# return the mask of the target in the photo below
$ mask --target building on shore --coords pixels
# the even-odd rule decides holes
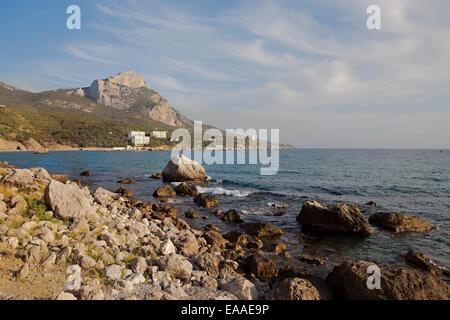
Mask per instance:
[[[128,135],[130,142],[133,146],[138,147],[138,146],[141,147],[149,144],[150,142],[150,137],[146,136],[145,132],[141,131],[131,131]]]
[[[167,139],[167,131],[161,131],[155,130],[150,132],[150,136],[153,138],[163,139]]]

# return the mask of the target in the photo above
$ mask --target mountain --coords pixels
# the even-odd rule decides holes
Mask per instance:
[[[155,129],[171,131],[178,127],[192,128],[192,121],[182,115],[170,105],[168,101],[157,92],[149,88],[143,77],[132,71],[128,71],[102,80],[94,80],[89,87],[74,89],[69,89],[32,93],[0,82],[0,149],[10,149],[15,145],[26,148],[37,143],[49,148],[69,147],[107,147],[122,146],[127,143],[127,132],[134,130],[142,130],[148,132]],[[151,144],[158,145],[163,142],[155,139]]]
[[[136,115],[146,117],[174,127],[187,126],[191,126],[192,122],[170,106],[169,102],[157,92],[148,88],[147,84],[144,78],[133,71],[127,71],[107,78],[94,80],[89,87],[66,91],[70,94],[88,98],[98,103],[115,109],[126,110]]]

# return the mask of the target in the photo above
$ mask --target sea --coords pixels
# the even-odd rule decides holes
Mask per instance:
[[[260,165],[216,164],[204,166],[211,179],[208,184],[199,187],[201,192],[214,194],[220,198],[220,210],[236,209],[247,222],[259,221],[270,222],[282,228],[286,234],[279,239],[287,244],[293,261],[302,255],[322,256],[330,267],[346,259],[360,259],[383,263],[404,264],[404,256],[410,248],[417,250],[445,265],[450,266],[450,150],[432,150],[289,149],[280,151],[278,174],[269,176],[260,175]],[[37,154],[25,152],[0,153],[0,160],[22,168],[43,167],[53,173],[67,174],[72,178],[81,180],[92,188],[101,187],[114,191],[121,186],[117,181],[124,178],[132,178],[137,182],[124,187],[136,192],[136,198],[145,201],[159,201],[152,197],[153,191],[162,185],[162,181],[149,178],[152,173],[161,172],[172,156],[168,151],[155,152],[101,151],[59,151],[46,154]],[[424,218],[437,228],[427,233],[410,233],[396,234],[375,228],[374,234],[367,237],[344,235],[318,235],[304,232],[296,219],[306,199],[314,199],[326,204],[355,203],[364,208],[366,216],[379,211],[405,212]],[[197,209],[206,219],[188,220],[194,227],[200,228],[209,223],[217,225],[222,231],[239,230],[239,226],[232,223],[224,223],[213,214],[214,210],[198,209],[190,198],[177,197],[169,201],[181,208],[180,216],[191,207]],[[92,171],[92,176],[81,178],[80,173],[86,170]],[[374,201],[378,207],[363,206],[370,201]],[[285,205],[289,208],[278,208]]]

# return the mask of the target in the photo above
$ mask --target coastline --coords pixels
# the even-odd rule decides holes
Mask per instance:
[[[123,189],[121,194],[113,193],[101,188],[90,190],[86,187],[79,188],[76,181],[67,184],[74,190],[81,190],[87,207],[94,206],[97,213],[89,217],[71,218],[69,224],[54,210],[42,213],[39,221],[29,216],[29,200],[11,200],[15,195],[2,199],[8,209],[3,216],[8,222],[17,210],[28,210],[20,215],[25,220],[20,223],[14,220],[13,230],[27,230],[30,224],[39,226],[39,231],[29,233],[28,242],[22,238],[25,234],[14,236],[18,232],[7,230],[8,238],[2,237],[2,249],[12,250],[16,253],[24,252],[25,262],[14,261],[20,267],[17,274],[26,273],[24,268],[43,277],[48,270],[54,268],[59,276],[60,292],[53,292],[52,298],[58,297],[118,299],[134,296],[139,299],[151,298],[156,299],[166,298],[185,299],[189,296],[195,299],[327,299],[343,297],[340,291],[348,287],[337,279],[317,278],[306,271],[293,268],[289,250],[276,240],[280,231],[271,224],[258,225],[263,231],[252,234],[255,225],[245,233],[239,231],[238,213],[231,211],[222,214],[222,219],[235,226],[234,230],[224,235],[213,225],[201,230],[193,229],[188,221],[192,219],[194,213],[183,214],[176,204],[167,204],[167,199],[175,195],[169,190],[170,197],[155,198],[151,203],[144,203],[134,198]],[[15,194],[23,199],[28,199],[27,190],[32,189],[39,193],[38,202],[50,206],[45,197],[50,182],[62,176],[50,176],[44,169],[34,170],[32,179],[27,179],[21,174],[17,179],[3,178],[17,171],[11,168],[3,168],[1,184],[5,186],[5,180],[16,189]],[[428,298],[439,298],[445,288],[435,275],[395,266],[385,266],[390,273],[399,268],[413,277],[413,281],[432,281],[434,289],[439,288],[435,293],[428,292]],[[64,275],[64,268],[78,269],[85,280],[76,291],[64,289],[68,279]],[[107,226],[108,232],[102,231],[100,238],[113,253],[113,260],[100,252],[95,239],[90,239],[89,235],[102,225]],[[324,258],[305,256],[301,257],[316,269]],[[37,241],[42,250],[38,256],[30,253],[29,241]],[[48,232],[56,227],[68,231],[61,234],[67,238]],[[365,264],[354,260],[348,268],[363,268]],[[65,261],[58,259],[69,246],[71,252]],[[142,296],[143,287],[152,292],[151,296]],[[333,270],[334,278],[340,275],[335,266]],[[97,271],[102,275],[100,279],[92,277]],[[397,278],[397,286],[407,285]],[[127,255],[132,255],[133,259],[124,257],[123,248]],[[220,214],[213,207],[210,214]],[[376,294],[369,292],[369,297],[377,298]],[[293,288],[290,292],[283,291],[285,287]],[[148,251],[143,256],[140,247]],[[410,298],[415,298],[414,293],[410,293]],[[117,275],[123,271],[128,275]],[[0,282],[0,294],[3,289]],[[41,217],[46,213],[49,217]],[[72,197],[65,199],[71,201]]]

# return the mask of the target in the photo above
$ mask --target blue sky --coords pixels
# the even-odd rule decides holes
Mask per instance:
[[[144,75],[150,87],[158,91],[170,101],[173,106],[190,117],[224,128],[279,128],[283,141],[302,147],[357,147],[450,148],[450,58],[450,36],[450,1],[393,0],[321,0],[195,1],[111,0],[105,1],[17,0],[0,2],[0,80],[32,91],[87,86],[93,80],[127,70],[134,70]],[[382,31],[369,31],[366,27],[366,7],[374,2],[382,8]],[[72,4],[80,5],[82,13],[82,30],[72,31],[66,29],[66,7]]]

